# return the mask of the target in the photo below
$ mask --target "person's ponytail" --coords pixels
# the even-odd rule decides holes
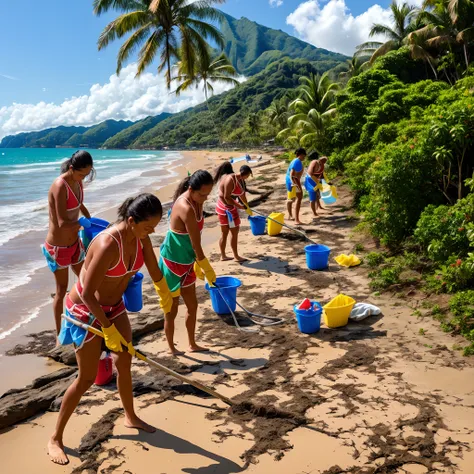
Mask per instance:
[[[60,170],[60,174],[63,174],[67,172],[72,164],[72,158],[69,158],[62,162]]]
[[[173,202],[175,202],[183,193],[189,189],[190,180],[190,176],[187,176],[179,183],[173,197]]]
[[[217,184],[222,177],[222,176],[230,174],[233,174],[234,172],[232,165],[230,162],[226,161],[227,162],[222,163],[217,169],[215,173],[214,180],[214,184]]]

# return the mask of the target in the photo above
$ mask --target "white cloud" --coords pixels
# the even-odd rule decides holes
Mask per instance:
[[[120,76],[112,75],[106,84],[95,84],[89,89],[89,94],[64,100],[61,104],[41,102],[34,104],[22,104],[14,103],[10,106],[0,107],[0,139],[7,135],[23,132],[38,130],[63,125],[69,126],[76,125],[92,125],[108,119],[138,120],[150,115],[156,115],[162,112],[170,112],[175,113],[203,102],[205,98],[201,87],[188,89],[177,97],[167,89],[164,76],[150,73],[145,73],[135,80],[136,64],[131,64],[122,70]],[[215,94],[228,90],[229,86],[217,83],[213,85]]]
[[[279,6],[283,5],[283,0],[269,0],[269,3],[271,7],[281,7]]]
[[[9,80],[18,81],[19,79],[13,76],[8,75],[4,74],[0,74],[0,77],[4,78]]]
[[[287,17],[287,24],[292,25],[299,36],[304,40],[316,46],[352,56],[356,46],[372,39],[376,41],[379,38],[369,38],[370,29],[374,23],[392,24],[390,8],[382,8],[379,4],[375,4],[359,15],[354,16],[347,5],[345,0],[330,0],[326,3],[316,0],[308,0],[297,7],[295,11]],[[420,7],[424,0],[411,0],[409,4]],[[405,3],[401,0],[398,0],[397,3]]]

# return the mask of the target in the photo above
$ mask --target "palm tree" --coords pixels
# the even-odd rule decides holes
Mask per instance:
[[[339,78],[344,80],[348,80],[359,75],[362,72],[367,69],[370,65],[369,58],[361,56],[353,56],[353,58],[346,61],[348,66],[348,70],[340,73]]]
[[[257,113],[250,113],[247,119],[248,128],[253,136],[257,137],[259,133],[261,127],[259,114]]]
[[[128,39],[122,44],[117,57],[117,75],[121,70],[123,65],[139,47],[137,77],[141,75],[159,54],[158,72],[166,70],[166,77],[167,87],[170,88],[172,63],[180,58],[186,64],[188,76],[192,76],[197,58],[209,56],[209,47],[207,40],[213,41],[218,47],[223,48],[224,42],[221,32],[213,25],[207,22],[219,20],[223,15],[210,5],[214,3],[221,3],[225,0],[199,0],[192,2],[188,0],[162,0],[158,2],[149,0],[94,0],[93,6],[95,15],[100,15],[112,9],[117,9],[125,12],[107,25],[99,37],[98,44],[99,50],[103,49],[116,39],[122,38],[130,33]]]
[[[268,108],[267,110],[268,118],[271,124],[275,125],[279,130],[286,128],[288,124],[288,118],[290,117],[290,113],[288,103],[288,97],[282,97],[282,98],[274,100]]]
[[[450,53],[454,53],[455,48],[462,46],[462,52],[467,69],[469,66],[469,55],[468,51],[474,37],[474,2],[467,0],[425,0],[423,7],[419,17],[424,23],[423,27],[416,31],[417,34],[422,34],[428,38],[426,42],[430,46],[438,48],[447,48]],[[445,52],[440,51],[441,55]]]
[[[182,83],[177,88],[175,92],[177,95],[195,85],[197,89],[202,82],[207,104],[209,92],[212,96],[214,89],[212,83],[218,83],[218,82],[235,86],[240,83],[234,78],[237,77],[237,72],[223,52],[221,55],[214,59],[211,59],[211,55],[202,56],[198,56],[194,64],[194,71],[190,76],[187,72],[189,69],[183,60],[178,62],[176,66],[178,71],[178,75],[175,79]]]
[[[278,134],[277,138],[285,137],[294,140],[295,134],[302,143],[307,143],[323,133],[326,123],[336,114],[336,109],[334,100],[335,94],[339,88],[338,84],[331,82],[327,72],[320,76],[312,73],[307,77],[300,77],[301,84],[298,88],[298,98],[291,102],[289,106],[295,113],[288,118],[288,127],[283,130]]]
[[[394,0],[390,7],[392,13],[393,23],[393,27],[381,24],[374,24],[370,32],[370,36],[383,35],[388,39],[385,43],[373,41],[364,43],[357,47],[355,55],[357,57],[371,55],[370,63],[373,63],[377,58],[382,56],[391,51],[399,49],[405,43],[408,36],[413,30],[413,22],[412,22],[416,8],[405,2],[400,7]]]

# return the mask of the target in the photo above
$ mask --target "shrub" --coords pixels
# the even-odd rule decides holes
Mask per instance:
[[[446,328],[462,335],[471,342],[471,345],[464,350],[465,355],[472,355],[474,351],[474,290],[466,290],[458,293],[452,297],[449,303],[450,310],[454,317],[449,322],[445,324]]]

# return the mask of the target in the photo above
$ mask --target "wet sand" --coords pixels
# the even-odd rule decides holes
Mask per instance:
[[[248,401],[268,407],[275,406],[290,414],[286,417],[257,416],[245,411],[227,411],[227,405],[141,363],[133,363],[136,402],[140,415],[159,429],[152,435],[125,428],[115,385],[92,388],[67,426],[65,441],[72,464],[65,467],[51,465],[46,454],[46,443],[56,421],[57,413],[44,413],[0,433],[0,454],[5,472],[192,473],[265,473],[376,474],[471,473],[474,464],[472,424],[474,420],[474,363],[450,348],[460,339],[443,333],[431,318],[418,319],[411,314],[421,303],[421,295],[406,287],[403,299],[386,293],[376,297],[369,289],[366,266],[344,270],[332,261],[328,271],[314,272],[306,269],[303,239],[285,229],[279,237],[252,236],[244,218],[240,246],[242,255],[251,259],[248,263],[220,262],[216,242],[220,232],[215,217],[209,217],[205,225],[206,251],[218,275],[234,275],[242,280],[238,301],[253,312],[286,319],[283,326],[262,329],[259,334],[238,333],[230,317],[215,314],[201,282],[197,287],[199,305],[198,342],[208,346],[212,352],[169,358],[163,331],[148,334],[139,341],[138,347],[165,365],[209,385],[237,402]],[[314,335],[299,334],[291,307],[306,296],[324,303],[342,291],[361,302],[370,302],[382,308],[382,315],[338,329],[323,328]],[[369,238],[353,233],[357,220],[349,208],[351,196],[341,187],[338,203],[322,212],[317,222],[304,227],[310,237],[331,247],[333,256],[353,252],[355,244],[363,239],[367,251],[376,246]],[[275,187],[274,193],[257,208],[265,214],[285,208],[284,165],[277,162],[255,169],[256,179],[248,183],[250,188]],[[187,349],[183,305],[178,314],[176,341],[180,349]],[[147,285],[145,311],[160,316]],[[304,203],[303,222],[310,222],[309,205]],[[242,325],[248,322],[241,312],[237,314]],[[28,445],[28,456],[20,455]],[[419,334],[420,327],[425,329],[425,337]]]

